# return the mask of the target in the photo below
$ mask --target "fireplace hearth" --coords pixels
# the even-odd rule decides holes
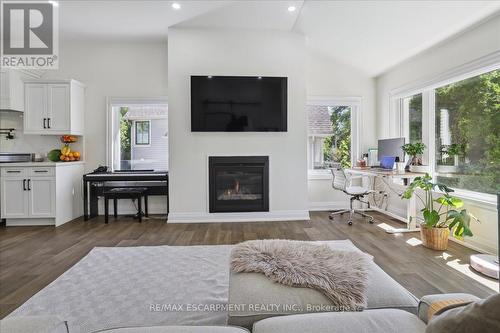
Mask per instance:
[[[209,210],[211,213],[220,212],[244,212],[269,211],[269,160],[267,156],[231,156],[217,157],[213,156],[209,158]]]

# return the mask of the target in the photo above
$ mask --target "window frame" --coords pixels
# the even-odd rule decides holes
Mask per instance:
[[[306,103],[306,106],[310,105],[331,106],[349,106],[351,110],[351,163],[353,166],[356,160],[356,156],[360,155],[361,149],[361,118],[363,101],[363,97],[346,97],[324,96],[308,96]],[[308,180],[323,179],[331,179],[332,177],[330,170],[324,169],[308,169]],[[306,159],[310,152],[307,146]],[[309,131],[307,130],[307,140],[310,138]]]
[[[151,120],[149,119],[146,119],[142,120],[135,120],[133,121],[134,125],[133,124],[134,128],[133,142],[134,147],[150,147],[151,145]],[[148,143],[138,143],[137,140],[137,131],[138,129],[137,124],[139,123],[148,123]]]
[[[499,51],[453,69],[443,73],[430,79],[420,80],[408,85],[392,90],[389,95],[391,123],[394,125],[391,135],[405,137],[406,142],[409,142],[409,114],[405,111],[403,99],[422,93],[422,141],[427,147],[426,151],[422,157],[424,164],[429,166],[429,173],[436,181],[436,173],[435,116],[436,112],[435,103],[436,89],[447,85],[468,79],[496,70],[500,70],[500,51]],[[454,189],[456,195],[466,199],[487,204],[496,204],[497,198],[496,194],[492,194],[462,189]]]
[[[116,119],[114,119],[115,115],[113,110],[114,108],[138,105],[154,104],[153,105],[163,104],[168,106],[168,100],[167,96],[144,98],[116,97],[108,96],[106,98],[106,164],[112,172],[116,169],[114,163],[117,153],[113,143],[115,139],[114,135],[118,129],[117,128]],[[131,143],[133,146],[134,139]]]

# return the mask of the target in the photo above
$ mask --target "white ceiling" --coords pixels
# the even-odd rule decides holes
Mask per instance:
[[[500,1],[402,1],[398,0],[348,1],[308,0],[304,1],[284,0],[178,0],[182,7],[179,11],[170,6],[175,1],[159,0],[103,0],[99,1],[69,0],[60,0],[60,39],[151,40],[165,39],[170,26],[209,28],[271,29],[300,32],[306,36],[309,47],[339,61],[355,67],[371,76],[376,76],[389,68],[475,24],[488,16],[500,11]],[[292,5],[297,9],[291,13],[286,9]]]
[[[101,39],[110,40],[114,39],[135,40],[166,40],[168,28],[176,24],[217,9],[230,3],[230,1],[204,0],[177,1],[183,7],[179,10],[174,10],[170,5],[175,1],[153,0],[59,0],[59,8],[60,36],[61,40],[70,39]]]
[[[230,4],[215,11],[212,11],[189,20],[180,23],[176,26],[185,27],[212,28],[260,29],[287,30],[292,30],[300,12],[304,1],[266,0],[255,0],[239,1],[231,1]],[[295,7],[295,11],[289,12],[287,8],[291,6]]]
[[[391,67],[471,26],[475,23],[500,10],[500,1],[306,1],[296,26],[296,30],[305,34],[308,38],[308,43],[311,48],[319,50],[340,61],[358,68],[372,76],[376,76]]]

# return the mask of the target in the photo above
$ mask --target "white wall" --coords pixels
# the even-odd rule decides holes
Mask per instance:
[[[47,71],[43,78],[74,78],[86,84],[85,137],[86,149],[87,153],[84,157],[86,162],[86,170],[91,171],[99,165],[106,163],[106,97],[127,97],[131,98],[167,96],[167,42],[162,43],[118,42],[102,41],[98,42],[80,41],[61,41],[60,50],[59,70]]]
[[[389,112],[390,106],[389,99],[391,91],[420,80],[432,79],[440,74],[467,63],[500,50],[500,15],[484,23],[449,40],[401,64],[387,72],[377,78],[377,128],[379,137],[389,137],[396,133],[398,125]],[[498,252],[497,233],[497,213],[495,204],[488,204],[467,200],[465,207],[481,220],[481,224],[472,223],[472,230],[475,236],[465,240],[470,244],[486,251]],[[393,195],[389,208],[396,213],[401,212],[405,203]]]
[[[91,171],[99,165],[106,165],[106,97],[143,98],[167,96],[167,42],[148,42],[84,41],[60,41],[60,61],[58,70],[47,71],[43,78],[74,78],[86,84],[85,131],[85,151],[83,157],[86,163],[84,168],[87,172]],[[150,202],[150,213],[166,211],[163,197],[151,197]],[[120,199],[121,203],[120,212],[132,212],[134,208],[128,202]]]
[[[270,155],[270,213],[258,215],[265,219],[290,219],[307,218],[306,116],[305,111],[306,85],[306,58],[304,37],[294,33],[272,31],[189,29],[174,28],[169,30],[168,78],[169,94],[170,173],[171,213],[168,221],[196,221],[209,220],[212,215],[208,215],[208,159],[208,155]],[[190,128],[190,75],[238,75],[261,76],[288,76],[288,131],[279,133],[191,133]],[[230,217],[234,220],[244,219],[244,214],[216,214],[218,220]]]
[[[368,148],[372,147],[376,147],[377,142],[375,122],[375,81],[360,71],[348,65],[337,62],[334,60],[317,53],[310,51],[307,57],[307,96],[310,98],[316,96],[339,97],[362,97],[360,133],[360,144],[361,152],[367,152]],[[348,207],[348,197],[340,191],[333,190],[331,186],[331,177],[309,177],[308,186],[308,194],[310,209],[315,210],[335,209]]]

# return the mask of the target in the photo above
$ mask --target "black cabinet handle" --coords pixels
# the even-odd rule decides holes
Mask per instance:
[[[43,128],[46,129],[47,127],[46,126],[46,122],[47,118],[43,118]]]
[[[7,173],[19,173],[22,171],[16,170],[8,170]]]
[[[30,186],[31,180],[29,179],[27,180],[28,186],[28,191],[31,191],[31,184]]]
[[[26,179],[23,179],[23,190],[26,191]]]
[[[51,118],[47,118],[48,120],[48,127],[50,130],[51,126],[50,124]]]

